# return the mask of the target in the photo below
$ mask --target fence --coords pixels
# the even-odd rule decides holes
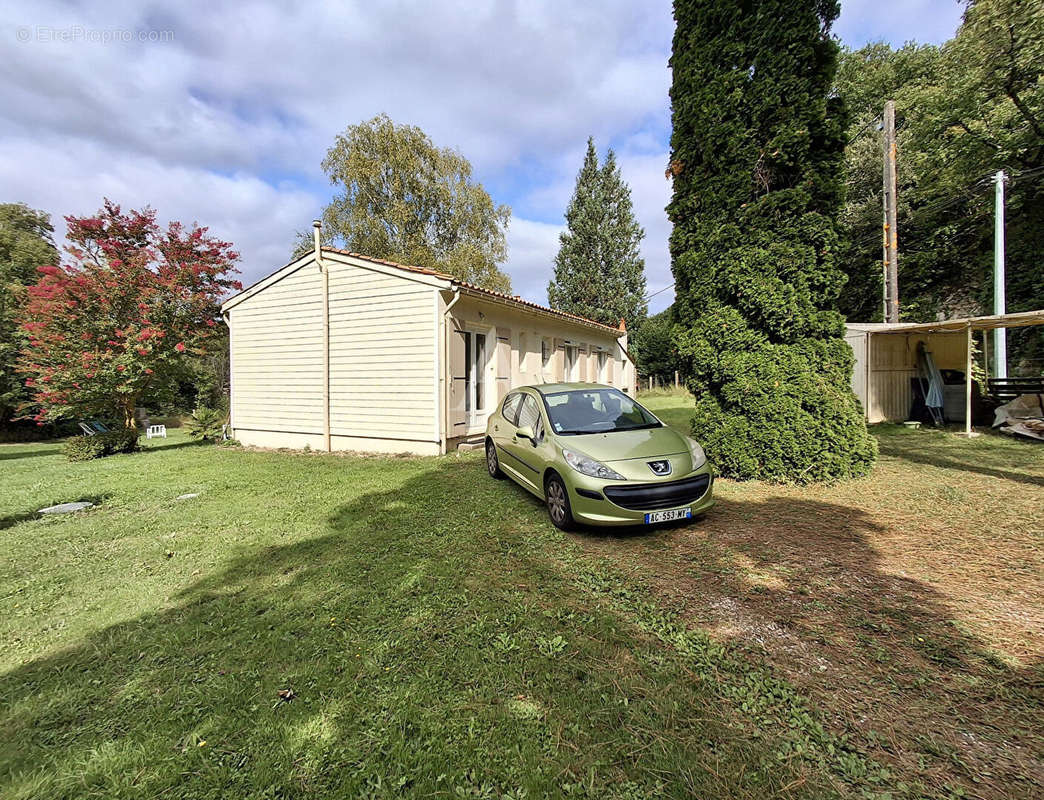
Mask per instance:
[[[683,384],[682,380],[678,371],[674,371],[673,382],[670,376],[658,375],[639,375],[638,381],[640,389],[651,391],[672,389],[679,389]]]

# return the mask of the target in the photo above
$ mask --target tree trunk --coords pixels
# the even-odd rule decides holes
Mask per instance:
[[[121,399],[118,405],[119,409],[123,416],[124,427],[132,430],[137,428],[135,416],[136,404],[136,396],[129,396]]]

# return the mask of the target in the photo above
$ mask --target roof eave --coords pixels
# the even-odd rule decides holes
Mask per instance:
[[[550,309],[545,309],[535,304],[492,292],[464,283],[453,281],[452,288],[470,296],[518,309],[526,313],[534,314],[556,320],[563,323],[596,330],[614,338],[621,338],[626,332],[597,322]]]
[[[1044,325],[1044,310],[1027,311],[996,315],[988,315],[923,323],[852,323],[847,326],[854,330],[872,334],[954,333],[958,333],[968,330],[991,330],[1001,328],[1012,328]]]

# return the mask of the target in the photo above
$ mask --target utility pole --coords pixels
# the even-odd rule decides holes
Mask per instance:
[[[883,120],[883,218],[884,315],[885,322],[895,323],[899,322],[898,280],[897,199],[895,109],[894,101],[888,100],[885,105]]]
[[[1006,313],[1005,279],[1005,232],[1004,185],[1006,176],[1003,170],[998,170],[994,175],[995,187],[994,288],[994,314],[1001,315]],[[1007,378],[1006,331],[1003,327],[994,329],[994,362],[997,378]]]

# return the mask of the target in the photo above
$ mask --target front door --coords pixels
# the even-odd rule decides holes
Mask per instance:
[[[490,400],[486,383],[486,376],[489,357],[488,337],[486,333],[467,330],[453,330],[450,348],[452,380],[450,404],[451,412],[452,436],[461,436],[484,430]]]

